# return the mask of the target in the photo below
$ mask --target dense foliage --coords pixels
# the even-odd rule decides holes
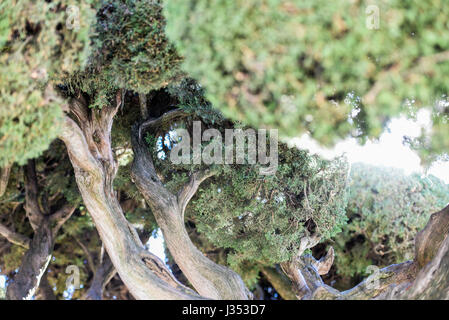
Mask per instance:
[[[97,14],[96,23],[93,28],[94,32],[91,38],[92,44],[92,52],[87,67],[72,75],[66,81],[72,91],[81,90],[91,96],[91,106],[100,108],[109,103],[117,89],[125,89],[140,93],[145,93],[166,86],[179,75],[180,71],[178,65],[181,59],[177,54],[172,44],[166,39],[164,31],[166,21],[162,15],[162,1],[144,0],[116,0],[114,1],[101,1]]]
[[[264,126],[278,128],[283,136],[294,136],[308,131],[316,139],[328,145],[338,138],[350,135],[358,137],[376,137],[381,133],[387,120],[400,113],[412,115],[420,108],[438,104],[440,100],[447,101],[448,84],[445,77],[449,69],[449,40],[447,15],[449,8],[443,0],[423,1],[354,1],[300,0],[288,1],[242,0],[234,1],[216,0],[168,1],[166,5],[167,32],[185,59],[184,69],[206,87],[208,99],[227,116],[257,127]],[[445,103],[434,110],[433,130],[425,136],[429,139],[421,147],[424,158],[429,158],[429,146],[434,154],[446,153],[448,141],[441,136],[447,130],[448,109]]]
[[[0,155],[0,168],[16,161],[22,164],[28,159],[36,157],[46,150],[58,131],[58,121],[62,115],[60,105],[62,101],[56,101],[54,96],[49,97],[46,93],[45,89],[47,81],[69,73],[83,66],[89,53],[89,34],[90,26],[93,16],[90,1],[30,1],[8,0],[0,3],[0,147],[2,151]],[[77,10],[71,13],[69,5],[76,5]]]
[[[407,175],[398,169],[378,167],[362,164],[354,164],[351,168],[348,205],[346,210],[349,221],[343,228],[343,232],[336,237],[333,244],[336,254],[335,264],[338,273],[343,276],[366,275],[367,267],[371,265],[382,267],[412,259],[414,255],[414,239],[418,231],[424,227],[428,220],[430,215],[449,203],[449,186],[439,179],[431,175],[424,177],[417,174]]]

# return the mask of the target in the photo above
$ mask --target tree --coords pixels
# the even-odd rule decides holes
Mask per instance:
[[[291,147],[260,130],[253,140],[250,133],[261,127],[279,127],[283,137],[309,130],[316,139],[327,144],[359,127],[362,136],[377,136],[388,118],[399,113],[401,101],[412,96],[412,89],[420,88],[415,99],[421,104],[447,90],[442,79],[446,65],[444,45],[430,47],[432,35],[440,31],[440,24],[422,39],[422,51],[400,49],[405,40],[381,29],[377,41],[395,39],[397,57],[392,47],[355,49],[355,39],[366,39],[368,34],[353,27],[361,18],[343,19],[342,12],[358,17],[361,7],[338,3],[319,13],[313,3],[283,5],[275,1],[236,12],[244,3],[199,2],[194,6],[167,2],[168,33],[175,43],[166,38],[162,1],[146,0],[105,0],[100,3],[53,1],[21,3],[18,10],[37,10],[33,19],[19,15],[12,0],[2,7],[7,27],[2,27],[1,57],[6,73],[1,89],[8,108],[1,115],[0,143],[4,143],[1,188],[3,199],[0,205],[3,239],[0,248],[8,275],[7,298],[59,298],[71,295],[71,288],[64,285],[67,264],[78,266],[84,287],[74,291],[72,298],[96,299],[108,297],[147,299],[248,299],[265,296],[264,287],[273,286],[283,298],[323,299],[444,297],[447,285],[448,227],[448,207],[434,214],[415,240],[415,259],[383,268],[377,276],[381,286],[372,289],[367,279],[348,291],[339,291],[324,283],[321,276],[329,272],[334,259],[334,249],[330,247],[319,261],[310,252],[319,243],[337,236],[345,225],[348,194],[348,166],[343,158],[328,161]],[[155,228],[162,229],[172,269],[147,249],[146,241]],[[252,163],[251,145],[265,140],[267,150],[276,155],[276,170],[267,172],[262,163]],[[221,137],[231,130],[249,133],[229,156],[230,163],[205,162],[228,151]],[[399,31],[416,22],[423,30],[429,26],[429,20],[403,16],[405,5],[395,1],[389,8]],[[171,155],[181,147],[190,153],[186,163],[172,161]],[[288,105],[299,103],[291,114],[279,113],[278,104],[281,98]],[[205,141],[200,147],[181,133],[199,133]],[[338,62],[345,54],[360,63],[351,68]],[[412,13],[428,8],[430,20],[439,21],[427,5],[412,6]],[[301,35],[303,25],[313,26],[314,37]],[[233,17],[225,34],[220,22],[226,16]],[[345,97],[350,101],[342,109],[334,109],[333,102],[342,103]],[[76,4],[81,16],[73,17],[69,4]],[[431,82],[416,72],[434,73]],[[325,42],[334,44],[329,52],[321,50]],[[273,37],[259,37],[262,27]],[[216,250],[215,255],[201,252],[208,247]],[[188,27],[185,34],[179,31],[179,22]],[[204,162],[196,162],[196,151],[202,154]],[[367,62],[381,55],[386,57],[379,62]],[[442,143],[430,153],[439,155]],[[301,97],[288,99],[299,90]],[[398,93],[390,100],[392,88]],[[248,150],[241,158],[237,151]],[[350,122],[346,118],[358,110]],[[29,247],[25,255],[20,247]],[[369,94],[360,101],[356,97]],[[195,17],[191,23],[184,18]],[[418,60],[416,68],[409,65]]]

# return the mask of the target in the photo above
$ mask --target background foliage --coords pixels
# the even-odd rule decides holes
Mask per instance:
[[[354,164],[351,168],[348,205],[346,209],[348,223],[343,228],[343,232],[337,235],[330,244],[334,246],[336,256],[335,265],[338,274],[344,277],[367,276],[366,269],[370,264],[382,267],[392,264],[406,261],[414,257],[414,239],[416,235],[426,224],[431,214],[440,210],[449,203],[449,186],[435,176],[406,175],[402,170],[390,168],[373,166],[365,164]]]
[[[26,160],[40,155],[57,135],[59,119],[62,115],[60,105],[61,101],[54,101],[45,95],[46,84],[50,80],[71,72],[83,66],[86,61],[89,51],[89,32],[93,14],[90,1],[63,0],[59,1],[39,1],[7,0],[0,4],[0,149],[0,168],[16,161],[23,165]],[[77,5],[80,18],[77,30],[67,28],[73,24],[66,22],[69,17],[67,11],[69,5]]]
[[[446,78],[449,68],[449,23],[446,18],[449,8],[443,0],[421,1],[405,0],[382,1],[270,0],[203,0],[179,1],[167,0],[165,10],[167,21],[167,32],[184,58],[184,69],[206,87],[207,98],[229,118],[239,120],[256,127],[264,126],[278,128],[282,136],[296,136],[307,131],[321,143],[330,144],[339,138],[350,135],[361,138],[379,136],[388,119],[401,113],[412,115],[421,107],[431,107],[440,100],[447,100],[448,85]],[[434,111],[433,126],[425,145],[438,154],[446,153],[448,141],[440,136],[447,130],[449,110],[447,104]],[[370,27],[374,18],[367,10],[371,4],[379,9],[379,24],[377,30]],[[428,159],[429,150],[421,146],[423,158]]]

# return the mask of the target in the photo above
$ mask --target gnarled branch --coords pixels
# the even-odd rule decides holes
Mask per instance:
[[[371,299],[375,298],[390,299],[415,299],[419,298],[434,299],[449,298],[447,294],[449,287],[449,205],[439,212],[432,214],[426,226],[417,236],[415,240],[415,260],[389,266],[379,270],[353,288],[342,292],[336,290],[324,284],[320,276],[330,268],[330,263],[333,259],[326,257],[318,261],[310,255],[298,256],[289,261],[282,264],[283,270],[296,285],[296,293],[299,299]],[[329,250],[327,255],[334,252]]]
[[[76,180],[84,202],[96,226],[108,254],[119,275],[132,294],[137,299],[198,299],[202,298],[188,288],[181,285],[174,287],[167,283],[156,273],[148,267],[146,261],[142,258],[141,253],[144,249],[141,245],[136,242],[128,226],[128,222],[125,217],[113,189],[113,181],[115,177],[117,166],[112,154],[111,141],[111,130],[113,118],[123,99],[118,97],[116,107],[104,107],[100,110],[88,110],[86,105],[77,105],[77,108],[83,107],[88,116],[88,122],[81,125],[67,117],[60,137],[66,145],[70,159],[74,168]],[[165,266],[165,271],[171,273]]]
[[[33,159],[28,161],[27,165],[24,168],[26,200],[26,210],[27,216],[34,230],[35,230],[39,227],[44,216],[39,204],[38,195],[37,177],[36,172],[35,166],[35,162]]]
[[[216,174],[216,172],[212,170],[207,169],[195,172],[191,175],[189,182],[183,186],[179,192],[177,197],[179,206],[181,210],[181,215],[184,219],[185,208],[186,210],[187,205],[192,198],[196,193],[201,183],[208,178]]]
[[[211,173],[198,173],[193,175],[188,185],[184,187],[178,197],[169,192],[158,178],[150,152],[142,140],[142,134],[146,128],[154,127],[171,120],[181,111],[176,110],[168,112],[159,118],[146,121],[142,126],[134,125],[132,131],[132,143],[135,156],[131,172],[133,180],[150,207],[163,233],[168,249],[183,273],[198,292],[205,297],[216,299],[250,299],[251,294],[237,274],[228,268],[214,263],[195,247],[187,233],[184,222],[183,213],[188,202],[196,191],[200,182],[207,178]]]

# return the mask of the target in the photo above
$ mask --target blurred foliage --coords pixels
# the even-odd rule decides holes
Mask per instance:
[[[89,50],[89,32],[92,16],[91,1],[64,0],[48,1],[42,1],[4,0],[0,5],[0,147],[2,151],[0,155],[0,167],[16,162],[23,165],[27,159],[36,157],[42,153],[56,136],[59,128],[58,123],[61,116],[60,101],[50,100],[44,93],[47,81],[69,73],[83,66],[87,58]],[[76,30],[67,28],[73,26],[69,8],[72,5],[76,6],[79,18]]]
[[[414,239],[416,235],[426,224],[431,214],[440,210],[449,203],[449,186],[434,176],[406,175],[402,170],[391,168],[379,167],[363,164],[354,164],[351,169],[351,178],[349,184],[349,197],[347,209],[348,223],[343,228],[343,232],[335,236],[333,245],[336,253],[335,265],[337,269],[337,273],[343,276],[366,275],[366,268],[370,265],[382,267],[414,258]]]
[[[229,118],[243,121],[251,126],[279,128],[281,136],[295,136],[307,132],[323,144],[328,145],[347,135],[362,138],[379,136],[389,118],[401,113],[409,114],[411,109],[431,106],[448,94],[449,85],[445,78],[449,70],[449,23],[447,19],[449,7],[444,0],[419,1],[409,0],[376,1],[278,0],[203,0],[179,1],[167,0],[164,12],[167,18],[167,33],[185,59],[183,66],[187,72],[205,86],[208,99]],[[433,153],[447,153],[447,140],[442,137],[448,129],[447,121],[443,123],[436,114],[429,138]],[[376,9],[379,13],[379,25],[375,29]]]

